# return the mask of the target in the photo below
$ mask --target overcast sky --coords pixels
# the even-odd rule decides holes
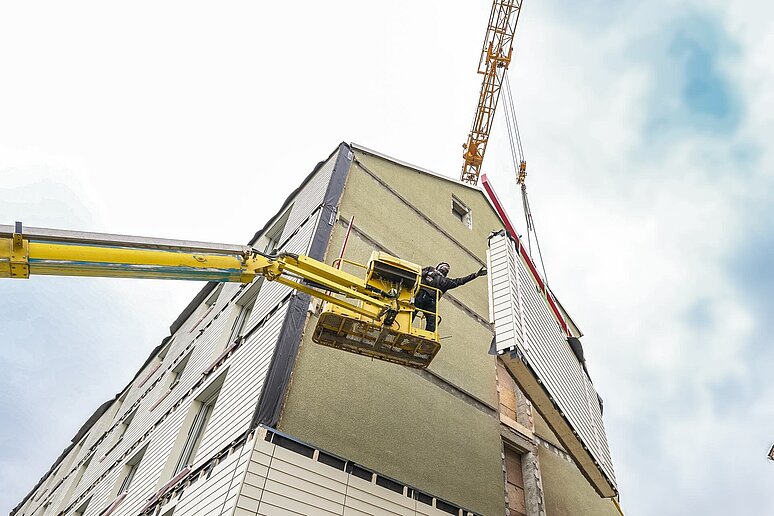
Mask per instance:
[[[774,300],[774,171],[769,143],[774,139],[774,3],[759,1],[589,1],[526,0],[510,73],[528,166],[528,188],[552,288],[586,334],[583,340],[592,378],[605,401],[605,419],[625,512],[629,515],[770,515],[774,465],[764,458],[774,439],[774,346],[767,330]],[[66,2],[0,2],[0,224],[20,220],[30,225],[244,244],[307,174],[342,141],[353,142],[456,178],[481,79],[475,73],[490,1],[333,1],[325,2]],[[9,510],[23,498],[97,406],[123,388],[201,284],[190,283],[38,277],[27,281],[0,281],[0,510]],[[484,168],[522,229],[514,171],[509,165],[505,129],[499,118]]]

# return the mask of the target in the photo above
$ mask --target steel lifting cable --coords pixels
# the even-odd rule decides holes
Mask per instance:
[[[546,289],[548,289],[548,280],[547,273],[534,221],[529,203],[526,187],[525,179],[526,175],[526,163],[522,143],[520,136],[510,84],[507,72],[504,76],[505,90],[505,94],[504,98],[506,123],[509,139],[509,144],[514,165],[519,172],[519,178],[518,183],[521,187],[523,209],[527,228],[528,250],[531,255],[532,253],[530,233],[534,233],[538,254],[543,272]]]
[[[518,136],[518,127],[515,123],[515,117],[513,113],[513,108],[508,79],[505,75],[506,93],[504,100],[505,114],[509,145],[514,168],[518,169],[523,159],[523,151],[520,145],[520,139]],[[523,209],[525,216],[527,228],[528,250],[532,255],[531,240],[531,224],[529,215],[529,208],[526,203],[525,190],[525,184],[521,182]]]
[[[518,152],[519,162],[524,161],[524,153],[518,127],[510,84],[507,73],[504,78],[506,89],[506,113],[509,107],[510,108],[511,114],[511,119],[513,120],[514,130]]]

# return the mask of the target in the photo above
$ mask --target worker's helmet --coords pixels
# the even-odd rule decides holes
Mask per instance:
[[[436,268],[442,275],[446,276],[450,271],[450,266],[449,264],[445,262],[440,262],[436,267]]]

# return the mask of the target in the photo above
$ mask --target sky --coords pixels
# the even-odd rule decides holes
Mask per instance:
[[[767,330],[774,303],[774,156],[766,143],[774,138],[774,5],[765,1],[560,2],[526,0],[519,23],[510,77],[528,168],[527,184],[550,286],[584,332],[584,349],[595,386],[605,400],[605,422],[626,515],[745,514],[774,515],[770,497],[774,465],[764,457],[774,441],[774,348]],[[445,175],[457,177],[481,82],[475,71],[490,7],[489,1],[300,2],[0,2],[0,223],[236,243],[245,243],[319,161],[342,141],[354,142]],[[9,510],[25,496],[96,407],[122,389],[199,287],[197,283],[41,277],[0,282],[0,510]],[[520,228],[524,227],[503,118],[497,118],[484,168]]]

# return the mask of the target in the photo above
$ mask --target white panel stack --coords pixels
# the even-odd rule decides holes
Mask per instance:
[[[521,388],[538,409],[576,461],[582,472],[603,496],[613,496],[616,491],[615,479],[597,394],[587,374],[570,347],[566,335],[550,308],[547,300],[514,241],[503,233],[490,237],[488,256],[490,275],[490,316],[495,326],[497,351]]]

